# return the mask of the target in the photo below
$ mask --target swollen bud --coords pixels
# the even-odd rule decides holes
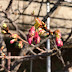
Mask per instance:
[[[8,33],[4,30],[2,30],[1,33],[5,34]]]
[[[38,32],[35,32],[34,41],[36,44],[40,42],[40,35],[39,37]]]
[[[35,28],[38,28],[41,24],[42,26],[42,23],[40,19],[38,18],[35,19],[35,25],[34,23]]]
[[[5,22],[3,25],[3,28],[7,28],[7,24]]]
[[[12,39],[11,41],[10,39],[10,44],[12,44],[18,40],[16,39]]]
[[[23,46],[22,41],[19,41],[18,46],[20,48],[24,47]]]
[[[34,11],[31,13],[32,17],[35,13],[35,11]]]

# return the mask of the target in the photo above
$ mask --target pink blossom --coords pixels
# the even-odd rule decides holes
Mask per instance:
[[[30,36],[34,36],[35,32],[35,26],[32,26],[30,30],[29,29],[29,34]]]
[[[4,30],[0,31],[4,34],[8,33]]]
[[[39,37],[38,32],[35,32],[34,41],[36,44],[40,42],[40,35]]]

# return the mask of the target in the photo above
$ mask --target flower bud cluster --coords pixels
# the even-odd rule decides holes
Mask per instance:
[[[35,26],[32,26],[30,30],[29,31],[28,36],[27,34],[27,39],[30,46],[33,41],[36,43],[36,44],[40,42],[40,37],[37,31],[35,31]]]
[[[11,35],[10,36],[10,44],[15,44],[15,47],[22,48],[23,46],[23,42],[18,39],[19,36],[17,34],[13,34]]]
[[[48,36],[49,34],[53,35],[53,31],[52,33],[51,31],[47,29],[47,25],[42,21],[38,18],[35,19],[35,24],[34,25],[36,30],[37,28],[37,30],[39,34],[39,35]],[[50,34],[47,33],[48,31],[49,33]],[[46,31],[47,31],[47,32],[46,33]]]
[[[16,34],[12,34],[9,32],[9,28],[8,27],[6,23],[3,23],[2,30],[1,32],[4,34],[8,34],[9,33],[11,34],[10,37],[9,36],[10,40],[10,44],[14,44],[16,46],[14,47],[21,48],[23,47],[23,43],[24,42],[20,41],[20,39],[17,39],[20,37]]]
[[[3,23],[1,32],[4,34],[7,34],[9,30],[9,29],[6,23]]]
[[[42,35],[47,36],[45,29],[47,29],[47,27],[45,23],[43,22],[38,18],[35,19],[35,25],[34,23],[35,28],[38,32],[39,35]]]
[[[40,42],[40,37],[41,36],[44,36],[45,37],[49,35],[49,34],[53,35],[53,32],[49,31],[49,33],[46,32],[47,27],[45,23],[43,22],[38,18],[36,18],[35,21],[34,27],[33,25],[29,31],[28,35],[27,36],[27,40],[30,45],[31,45],[31,44],[34,40],[35,44],[36,44]],[[40,35],[40,36],[39,36],[39,35]]]
[[[47,29],[47,27],[45,23],[43,22],[38,18],[35,19],[35,24],[34,25],[36,29],[40,27],[40,28],[45,29]]]

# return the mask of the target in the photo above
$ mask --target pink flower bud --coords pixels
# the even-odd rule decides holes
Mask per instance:
[[[16,41],[18,40],[16,39],[12,39],[11,41],[10,39],[10,44],[12,44]]]
[[[27,40],[29,44],[30,46],[33,40],[33,36],[31,37],[28,33],[27,38]]]
[[[56,45],[59,47],[63,46],[63,43],[60,38],[57,37],[56,40]]]
[[[40,42],[40,35],[39,37],[38,32],[35,32],[34,41],[36,44]]]
[[[30,36],[34,36],[35,32],[35,26],[32,26],[30,30],[29,29],[29,34]]]
[[[8,33],[4,30],[0,31],[4,34]]]
[[[35,36],[39,36],[37,30],[35,33]]]

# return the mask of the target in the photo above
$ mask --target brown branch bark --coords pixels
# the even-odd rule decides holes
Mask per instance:
[[[5,56],[6,59],[19,59],[28,60],[37,58],[41,56],[44,56],[42,57],[47,56],[52,56],[53,52],[54,54],[56,50],[52,49],[54,50],[51,50],[41,53],[35,55],[31,55],[21,56]],[[0,56],[0,58],[4,58],[4,56]]]

